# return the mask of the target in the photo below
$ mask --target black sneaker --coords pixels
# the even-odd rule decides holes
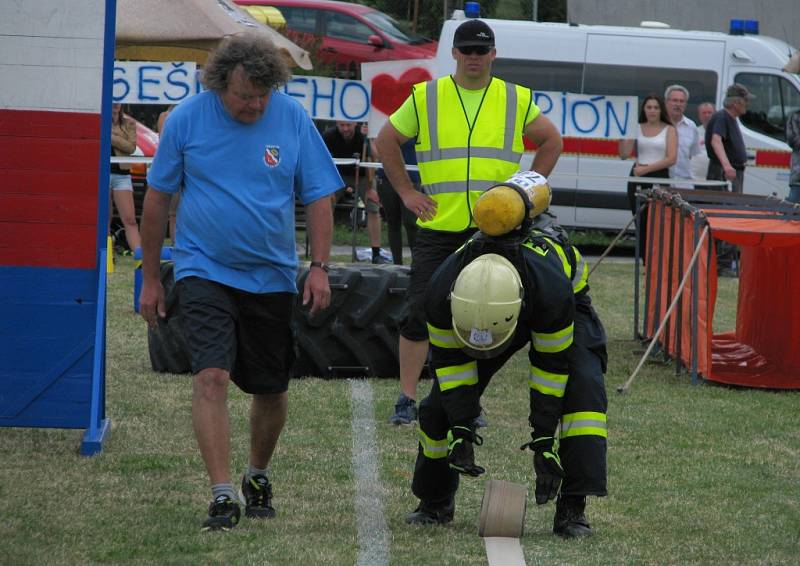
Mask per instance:
[[[592,530],[585,516],[585,496],[559,496],[556,506],[556,513],[554,519],[553,533],[564,538],[575,538],[591,536]]]
[[[421,500],[417,508],[406,517],[406,523],[412,525],[428,525],[445,524],[453,521],[455,504],[453,498],[433,502],[428,502]]]
[[[238,504],[227,495],[220,495],[209,505],[208,517],[204,522],[201,531],[215,531],[219,530],[226,531],[230,530],[238,524],[240,517],[240,508]]]
[[[395,425],[410,425],[417,417],[417,409],[415,400],[408,397],[404,394],[401,394],[398,399],[395,405],[395,414],[390,417],[389,423]]]
[[[246,504],[245,515],[249,518],[275,518],[276,512],[272,505],[272,488],[270,483],[264,475],[255,475],[248,481],[244,475],[241,488],[241,498]]]

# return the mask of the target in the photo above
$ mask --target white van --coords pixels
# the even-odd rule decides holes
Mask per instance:
[[[786,118],[800,108],[800,76],[782,71],[794,49],[783,41],[759,35],[727,35],[722,33],[671,29],[598,26],[486,19],[495,34],[497,51],[493,72],[498,77],[540,91],[643,97],[652,92],[662,95],[666,87],[677,82],[691,91],[686,116],[695,120],[697,104],[709,101],[721,109],[726,87],[735,81],[745,85],[757,98],[750,103],[748,113],[740,119],[749,158],[743,187],[746,193],[787,196],[790,150],[785,141]],[[610,230],[622,228],[630,220],[625,181],[591,178],[587,176],[628,176],[632,163],[619,160],[616,140],[564,137],[564,152],[550,179],[554,192],[554,211],[563,225]],[[452,73],[456,67],[451,52],[454,30],[464,20],[452,19],[444,22],[436,56],[435,76]],[[522,167],[530,167],[529,155],[523,158]]]

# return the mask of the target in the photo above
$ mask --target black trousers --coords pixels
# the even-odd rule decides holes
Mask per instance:
[[[576,305],[574,340],[569,359],[569,377],[564,398],[563,415],[587,411],[605,414],[608,408],[603,375],[607,366],[606,337],[603,327],[587,297]],[[587,435],[561,439],[559,453],[566,476],[562,484],[561,493],[568,495],[606,495],[606,440],[605,436]],[[460,475],[450,468],[445,458],[427,458],[419,445],[411,491],[420,499],[427,501],[442,501],[454,497],[459,485]],[[418,419],[421,431],[433,440],[445,438],[450,425],[441,403],[441,392],[435,376],[430,393],[419,405]],[[496,358],[478,361],[478,386],[482,394],[494,375],[514,353],[530,341],[530,329],[520,324],[517,329],[512,346]],[[515,449],[514,443],[522,444],[522,439],[509,439],[510,447]]]
[[[387,179],[378,176],[377,181],[377,190],[384,212],[384,218],[386,222],[389,242],[394,264],[399,265],[403,264],[402,250],[403,246],[402,230],[405,229],[408,245],[413,250],[415,243],[417,231],[417,218],[411,211],[407,209],[398,195]]]

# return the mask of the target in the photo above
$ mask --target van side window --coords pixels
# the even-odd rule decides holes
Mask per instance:
[[[583,63],[523,60],[502,58],[496,58],[492,65],[493,74],[503,80],[515,83],[533,90],[580,93],[583,70]]]
[[[688,116],[695,116],[698,103],[716,100],[717,81],[718,74],[712,71],[615,65],[590,64],[585,66],[581,63],[506,59],[497,58],[493,64],[493,73],[500,78],[539,91],[571,92],[581,94],[636,96],[641,100],[652,92],[662,94],[667,86],[677,83],[685,86],[689,89],[691,96],[686,112]]]
[[[287,28],[299,32],[316,34],[316,24],[317,10],[305,8],[280,6],[278,9],[284,17],[287,23]]]
[[[715,71],[621,65],[588,64],[586,68],[586,74],[583,92],[587,94],[599,94],[623,96],[637,96],[641,102],[651,92],[662,96],[666,88],[673,84],[681,84],[690,91],[690,99],[684,115],[695,117],[698,103],[709,101],[714,102],[716,98],[718,75]]]
[[[370,27],[347,15],[335,12],[327,12],[326,35],[335,39],[367,44],[370,36],[376,34]]]
[[[800,93],[786,80],[776,75],[752,73],[740,73],[736,75],[735,81],[744,85],[756,98],[749,103],[747,113],[741,117],[742,123],[748,128],[785,142],[785,128],[787,118],[795,111],[800,109]]]

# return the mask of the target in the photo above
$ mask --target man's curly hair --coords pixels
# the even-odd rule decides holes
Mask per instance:
[[[225,38],[211,54],[204,68],[202,81],[207,89],[218,92],[226,90],[231,74],[236,67],[241,65],[248,80],[256,86],[270,90],[286,83],[291,76],[289,69],[282,54],[268,38],[252,33],[244,33]]]

